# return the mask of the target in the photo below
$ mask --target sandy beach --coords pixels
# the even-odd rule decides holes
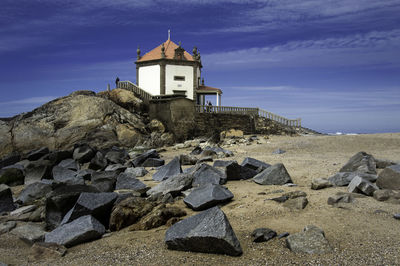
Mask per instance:
[[[226,185],[234,195],[234,199],[221,208],[228,218],[242,246],[243,254],[239,257],[168,250],[164,243],[166,226],[146,231],[130,231],[126,228],[94,242],[86,243],[70,248],[65,256],[54,261],[49,260],[35,263],[53,265],[61,264],[80,265],[280,265],[287,264],[314,265],[318,264],[327,265],[393,265],[400,264],[400,221],[392,217],[394,213],[400,213],[400,205],[378,201],[371,197],[363,196],[357,197],[354,203],[344,204],[334,207],[327,204],[327,198],[339,192],[346,192],[346,187],[335,187],[318,190],[310,190],[311,179],[332,176],[346,163],[351,156],[360,151],[364,151],[378,158],[400,162],[400,133],[386,134],[339,136],[269,136],[265,144],[235,145],[225,148],[233,152],[235,156],[225,159],[241,161],[246,157],[252,157],[270,164],[283,163],[297,187],[259,185],[250,180],[240,181],[229,181]],[[286,232],[293,234],[301,231],[305,226],[312,224],[324,229],[326,237],[334,251],[328,254],[314,255],[293,253],[286,246],[285,239],[273,239],[264,243],[252,243],[251,233],[255,228],[266,227],[275,230],[278,234]],[[2,234],[0,238],[0,261],[9,264],[36,264],[28,261],[30,247],[11,234]],[[291,210],[274,201],[267,199],[279,196],[286,192],[299,190],[305,192],[309,202],[304,210]],[[173,150],[170,146],[162,155],[167,162],[177,155],[190,153],[192,148]],[[145,176],[138,179],[151,186],[156,185],[151,179],[154,170]],[[189,216],[196,214],[179,199],[173,205],[184,208]],[[284,154],[271,154],[278,148],[285,150]]]

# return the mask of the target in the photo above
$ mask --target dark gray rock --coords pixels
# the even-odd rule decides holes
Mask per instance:
[[[224,158],[234,156],[233,152],[222,148],[218,146],[213,146],[215,147],[206,146],[200,155],[201,157],[210,156],[206,154],[209,150],[210,151],[214,152],[217,156],[219,158]]]
[[[268,228],[258,228],[253,231],[251,235],[253,238],[253,242],[266,242],[276,237],[277,235],[276,231],[273,230]]]
[[[105,169],[105,171],[114,171],[118,173],[118,174],[124,172],[127,168],[128,167],[120,164],[111,164],[113,165],[108,165]]]
[[[120,149],[115,147],[114,146],[111,150],[106,153],[105,157],[108,161],[109,163],[114,164],[123,164],[129,159],[129,155],[128,154],[124,149]]]
[[[239,256],[243,253],[239,242],[226,216],[218,207],[214,207],[176,223],[167,230],[165,238],[165,243],[169,249],[196,252],[211,253],[224,254],[234,256]]]
[[[46,202],[46,214],[45,218],[46,224],[46,228],[53,229],[59,225],[63,218],[66,214],[75,204],[77,200],[82,192],[100,192],[93,187],[84,185],[67,185],[61,184],[55,187],[51,193],[47,195]]]
[[[1,223],[0,224],[0,235],[6,233],[10,231],[16,227],[16,222],[14,221],[9,221]]]
[[[5,184],[11,186],[15,186],[24,184],[24,180],[25,178],[24,174],[22,170],[17,168],[2,168],[4,169],[0,169],[0,184]]]
[[[128,168],[123,172],[125,173],[133,175],[137,177],[142,177],[149,173],[148,172],[144,167],[137,167],[133,168]]]
[[[179,174],[182,173],[182,169],[180,163],[179,157],[176,157],[167,164],[159,168],[159,170],[154,174],[153,175],[153,180],[158,181],[162,181],[169,178]]]
[[[183,199],[184,203],[191,208],[196,211],[204,210],[217,205],[223,203],[230,201],[234,196],[228,189],[220,185],[209,183],[205,185],[194,189],[188,196]]]
[[[348,186],[348,191],[352,193],[362,193],[369,196],[372,196],[374,192],[375,191],[379,189],[376,185],[366,180],[359,176],[355,176],[357,177],[354,177]]]
[[[254,170],[250,168],[244,167],[240,165],[235,161],[226,161],[222,163],[224,161],[219,161],[218,163],[214,163],[213,167],[218,167],[222,168],[227,178],[227,180],[244,180],[252,178],[258,173]],[[222,165],[220,166],[217,165]]]
[[[376,165],[375,160],[373,156],[365,152],[358,152],[358,153],[351,157],[347,163],[341,168],[339,172],[358,172],[363,173],[376,174]]]
[[[53,151],[48,154],[47,159],[53,164],[51,165],[56,165],[60,163],[62,161],[66,159],[72,158],[72,151],[66,150],[61,150],[59,151]]]
[[[241,164],[241,166],[249,168],[260,172],[266,169],[271,166],[271,165],[253,158],[249,157],[246,157]]]
[[[322,254],[332,252],[333,250],[326,238],[324,233],[321,229],[313,225],[309,225],[304,228],[303,232],[298,233],[290,235],[286,238],[286,243],[289,249],[294,252],[298,253],[317,254]]]
[[[394,165],[387,167],[380,173],[376,182],[376,185],[380,188],[385,189],[400,190],[400,164],[396,165]]]
[[[92,175],[95,171],[91,169],[82,169],[77,172],[77,178],[83,179],[86,180],[91,180],[92,176]]]
[[[11,190],[8,186],[4,184],[0,184],[0,213],[5,212],[9,212],[15,210],[16,208],[14,204]]]
[[[195,165],[197,163],[198,159],[195,157],[188,155],[183,155],[183,154],[179,156],[180,161],[181,165]]]
[[[322,189],[330,187],[334,186],[333,185],[328,179],[324,178],[315,178],[314,180],[313,178],[311,185],[311,189],[316,190]]]
[[[375,182],[377,179],[377,175],[373,174],[364,173],[352,172],[340,172],[336,174],[328,178],[329,179],[327,180],[335,186],[347,186],[355,176],[359,176],[371,182]]]
[[[106,159],[102,153],[98,151],[95,155],[91,160],[90,164],[89,165],[89,169],[98,170],[103,170],[107,167],[108,163],[107,159]]]
[[[80,167],[78,163],[74,160],[70,158],[68,159],[63,160],[57,165],[60,167],[71,170],[76,171],[80,170]]]
[[[49,149],[46,147],[44,147],[39,149],[31,151],[26,155],[26,158],[30,161],[35,161],[41,159],[41,158],[49,153]]]
[[[145,193],[149,196],[158,194],[165,195],[169,193],[173,196],[176,196],[180,194],[180,192],[185,190],[191,187],[192,186],[193,176],[190,174],[186,174],[182,173],[182,174],[177,175],[163,181],[152,188]]]
[[[136,179],[134,175],[132,175],[125,173],[121,173],[117,178],[116,186],[115,188],[116,190],[127,189],[139,192],[141,194],[145,193],[150,188],[139,180],[137,179]]]
[[[82,243],[97,239],[99,239],[105,232],[105,227],[96,219],[90,215],[86,215],[79,218],[69,223],[63,225],[49,233],[45,234],[45,242],[50,243],[55,243],[69,247]]]
[[[273,154],[282,154],[286,152],[286,151],[279,148],[277,149],[276,150],[271,153]]]
[[[190,155],[199,155],[201,154],[203,150],[200,146],[196,146],[191,152]]]
[[[145,160],[141,165],[141,166],[146,167],[157,167],[162,166],[166,163],[165,162],[163,159],[155,158],[149,158]]]
[[[146,160],[150,158],[154,158],[159,159],[160,157],[156,150],[155,149],[151,149],[137,156],[133,159],[132,158],[131,165],[132,163],[133,167],[144,166],[146,165],[142,165]]]
[[[287,171],[285,167],[282,163],[278,163],[265,169],[265,170],[255,176],[253,179],[254,182],[261,185],[282,185],[288,183],[293,183],[290,176]]]
[[[45,197],[46,195],[52,191],[52,184],[41,181],[42,182],[36,182],[29,185],[24,188],[20,194],[17,199],[17,202],[25,205],[27,204],[31,204],[35,201]]]
[[[73,159],[77,161],[82,164],[88,162],[90,162],[93,157],[94,157],[95,153],[93,149],[88,145],[87,144],[83,144],[83,145],[78,146],[74,149],[73,154]]]
[[[21,157],[19,154],[16,154],[14,153],[0,159],[0,169],[4,167],[12,165],[20,161]]]
[[[288,232],[285,232],[280,234],[276,237],[279,239],[285,238],[290,235]]]
[[[82,192],[79,197],[73,208],[67,212],[60,224],[61,225],[71,222],[78,218],[86,215],[90,215],[94,217],[103,224],[106,228],[108,227],[111,211],[114,204],[118,197],[117,193],[92,193]]]
[[[354,198],[352,194],[350,193],[337,193],[336,195],[329,197],[327,201],[328,205],[335,205],[339,203],[350,203],[354,202]]]
[[[193,173],[193,181],[192,186],[201,186],[209,183],[214,184],[221,184],[221,185],[226,183],[227,179],[224,173],[219,170],[218,169],[207,164],[201,164]]]
[[[213,167],[226,167],[232,164],[233,163],[237,163],[237,161],[233,160],[215,160],[213,164]]]
[[[399,220],[400,220],[400,213],[396,213],[398,214],[394,214],[393,217],[394,219]]]
[[[203,156],[205,157],[201,157],[197,162],[197,164],[200,164],[206,162],[213,162],[213,157],[211,156]]]
[[[54,166],[52,172],[54,181],[58,183],[68,184],[72,185],[76,184],[79,185],[83,185],[84,183],[84,179],[77,176],[77,172],[69,169],[58,166]]]
[[[118,172],[114,171],[106,171],[102,172],[94,172],[92,175],[92,181],[91,185],[99,191],[102,192],[110,192],[114,191],[115,187],[116,179],[117,181]]]
[[[295,209],[300,210],[304,209],[307,205],[308,203],[308,199],[305,197],[298,197],[294,198],[290,198],[286,201],[283,204],[283,206],[288,208],[291,209]]]
[[[24,225],[20,226],[17,227],[10,232],[12,234],[17,236],[23,241],[30,245],[34,244],[35,242],[39,242],[43,241],[46,232],[41,224],[37,224],[29,223]]]
[[[33,162],[32,162],[26,166],[25,171],[25,180],[23,184],[28,185],[32,183],[41,181],[43,179],[51,179],[51,162],[46,160],[41,160]]]

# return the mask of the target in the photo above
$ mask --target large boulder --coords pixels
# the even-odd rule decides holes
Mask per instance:
[[[87,215],[91,215],[99,221],[106,227],[108,227],[109,220],[111,211],[114,203],[118,197],[116,193],[92,193],[82,192],[74,206],[63,218],[61,225],[71,222],[79,217]]]
[[[125,169],[124,173],[132,175],[136,177],[141,177],[145,176],[148,172],[144,167],[136,167],[134,168],[130,167]]]
[[[11,186],[21,185],[24,184],[24,180],[25,178],[24,174],[22,170],[18,168],[2,168],[4,169],[0,169],[0,184],[5,184]]]
[[[105,157],[108,161],[109,163],[114,164],[124,164],[129,158],[129,156],[126,150],[117,148],[118,147],[114,147],[108,151],[105,155]]]
[[[78,146],[74,149],[73,154],[73,159],[77,161],[82,164],[87,162],[91,161],[91,160],[95,154],[95,151],[87,144],[84,144],[80,145],[75,145]]]
[[[13,199],[11,190],[7,185],[1,184],[0,185],[0,213],[5,212],[13,211],[16,208],[13,202]]]
[[[130,197],[123,200],[114,206],[112,210],[110,218],[109,227],[111,231],[117,231],[123,228],[133,224],[137,222],[142,217],[149,213],[155,207],[156,203],[148,201],[142,198],[136,197]]]
[[[141,194],[145,193],[149,188],[149,187],[139,180],[134,176],[130,174],[125,173],[121,173],[117,178],[117,180],[115,188],[116,190],[127,189],[135,191],[140,193]]]
[[[216,160],[218,161],[215,161],[213,166],[216,167],[220,167],[223,171],[225,174],[227,178],[227,180],[244,180],[252,178],[257,174],[257,171],[250,168],[239,165],[236,161],[222,161]]]
[[[42,242],[46,233],[46,232],[41,224],[28,223],[28,224],[23,225],[18,227],[11,231],[11,234],[13,234],[17,236],[23,241],[30,245],[31,245],[36,242]]]
[[[6,156],[1,159],[0,160],[0,169],[4,167],[12,165],[20,161],[21,160],[21,156],[19,154],[13,153]],[[0,143],[1,141],[1,136],[0,138]],[[0,122],[1,124],[1,120]]]
[[[71,185],[75,184],[79,184],[83,185],[84,183],[84,179],[80,177],[77,176],[77,172],[60,166],[54,166],[52,170],[53,178],[55,182],[65,184],[71,184]]]
[[[398,165],[394,165],[387,167],[380,173],[376,182],[376,184],[379,188],[384,189],[400,190],[400,164],[396,164]]]
[[[90,186],[82,185],[66,185],[62,184],[55,188],[54,188],[52,192],[47,195],[46,200],[46,217],[45,215],[46,226],[48,229],[52,229],[58,226],[66,214],[75,204],[77,200],[82,192],[99,192],[98,190]]]
[[[207,164],[201,164],[193,173],[193,181],[192,185],[195,186],[201,186],[209,183],[214,184],[225,184],[227,180],[226,175],[218,169]]]
[[[26,158],[30,161],[34,161],[38,160],[49,153],[49,149],[46,147],[42,147],[42,148],[31,151],[26,155]]]
[[[240,165],[251,169],[256,170],[260,172],[271,166],[271,165],[253,158],[249,157],[246,157]]]
[[[98,191],[103,192],[110,192],[114,191],[115,187],[115,184],[117,179],[118,173],[117,171],[106,171],[102,172],[93,172],[92,175],[91,182],[92,180],[91,186],[97,189]]]
[[[225,214],[216,206],[198,214],[185,219],[171,226],[167,231],[165,237],[165,243],[169,249],[196,252],[211,253],[224,254],[234,256],[238,256],[242,254],[242,250],[239,242]]]
[[[142,100],[136,97],[134,93],[128,90],[116,88],[116,89],[111,90],[108,94],[109,99],[119,105],[132,112],[141,112],[144,108]]]
[[[17,199],[17,202],[25,205],[34,203],[34,201],[38,200],[45,197],[46,195],[52,191],[52,186],[53,186],[51,182],[46,182],[42,181],[40,182],[36,182],[29,185],[25,187],[19,195]]]
[[[153,180],[158,181],[162,181],[169,178],[179,174],[182,173],[182,170],[180,162],[179,157],[176,157],[167,164],[159,168],[159,170],[155,173],[152,175]]]
[[[93,216],[87,215],[79,218],[69,223],[63,225],[50,232],[45,235],[45,242],[50,243],[54,243],[68,247],[100,238],[105,232],[105,227],[96,219]]]
[[[27,165],[25,169],[25,182],[24,180],[25,185],[27,185],[32,184],[32,183],[41,181],[43,179],[51,179],[51,162],[47,160],[40,160],[38,161],[32,162]]]
[[[288,183],[292,183],[291,177],[290,176],[285,167],[282,163],[278,163],[267,168],[263,171],[255,176],[253,179],[254,182],[261,185],[282,185]]]
[[[359,172],[363,173],[376,174],[376,164],[375,160],[373,156],[365,152],[358,152],[358,153],[351,157],[347,163],[341,168],[339,172]]]
[[[89,168],[95,170],[103,170],[107,167],[108,163],[107,159],[105,157],[102,153],[98,151],[95,155],[91,160],[90,165],[89,163]]]
[[[376,174],[372,174],[355,172],[339,172],[334,175],[328,178],[329,181],[332,185],[337,186],[347,186],[352,180],[355,176],[359,176],[371,182],[375,182],[377,180],[377,176]]]
[[[329,243],[325,237],[324,231],[317,227],[312,225],[309,225],[304,228],[302,232],[290,235],[286,239],[286,243],[289,249],[294,252],[299,253],[318,254],[322,254],[332,252],[333,250]]]
[[[178,218],[186,215],[185,211],[177,207],[172,206],[168,207],[167,208],[165,204],[161,204],[157,206],[152,210],[152,211],[145,216],[141,218],[139,222],[130,226],[129,230],[149,230],[153,228],[156,228],[165,224],[172,218]]]
[[[359,176],[355,176],[357,177],[354,177],[348,186],[348,191],[352,193],[362,193],[369,196],[372,196],[375,191],[379,189],[376,185],[363,178]]]
[[[218,184],[209,183],[205,185],[194,189],[188,196],[183,199],[184,203],[191,208],[196,211],[204,210],[211,207],[215,206],[218,204],[224,203],[230,201],[234,196],[228,189]]]
[[[22,152],[26,152],[46,146],[51,150],[67,150],[73,148],[74,144],[79,142],[83,142],[93,147],[102,148],[117,146],[125,146],[126,142],[121,142],[118,133],[122,132],[119,127],[124,126],[126,129],[125,135],[129,131],[134,138],[129,141],[134,144],[147,134],[145,128],[142,117],[135,113],[129,111],[109,100],[91,95],[74,94],[53,100],[28,113],[22,114],[11,119],[11,121],[0,121],[1,145],[0,156],[3,156],[13,151]]]
[[[169,193],[173,196],[177,196],[180,192],[190,188],[192,185],[193,178],[192,174],[188,174],[182,173],[178,175],[177,175],[165,180],[153,187],[151,189],[146,192],[148,196],[159,194],[165,195]]]
[[[134,157],[131,161],[131,163],[133,167],[144,166],[153,166],[151,165],[142,165],[146,160],[150,158],[154,158],[159,159],[160,157],[156,150],[154,149],[150,149],[145,152],[138,155]]]
[[[61,162],[57,165],[60,167],[74,171],[76,171],[80,170],[80,167],[78,162],[71,158],[70,158],[59,161]]]

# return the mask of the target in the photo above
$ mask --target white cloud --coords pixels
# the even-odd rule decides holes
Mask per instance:
[[[291,41],[280,45],[260,47],[208,54],[203,54],[202,59],[207,68],[219,68],[222,66],[228,68],[238,67],[243,68],[248,67],[253,68],[261,66],[266,67],[288,66],[292,67],[301,66],[355,66],[366,65],[389,64],[399,65],[398,51],[400,48],[400,29],[396,29],[389,31],[374,31],[364,34],[354,34],[341,37],[298,41]]]

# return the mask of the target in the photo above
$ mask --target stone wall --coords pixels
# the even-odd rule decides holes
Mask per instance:
[[[255,126],[255,122],[254,117],[248,115],[228,114],[218,113],[220,114],[210,113],[197,113],[195,119],[196,124],[195,131],[195,136],[208,136],[219,135],[220,132],[231,129],[237,129],[241,130],[246,134],[254,134],[256,131]]]
[[[177,141],[182,141],[190,138],[193,136],[193,132],[195,125],[195,111],[194,106],[192,101],[184,97],[178,97],[174,98],[163,98],[155,100],[150,100],[149,113],[150,119],[156,119],[162,122],[169,132],[173,133]]]

